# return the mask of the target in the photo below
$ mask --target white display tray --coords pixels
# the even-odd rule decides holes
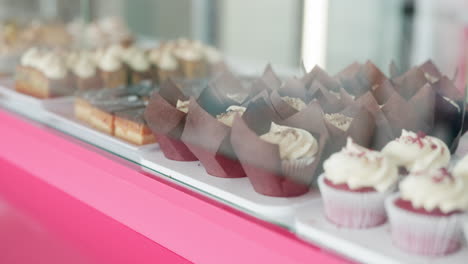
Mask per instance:
[[[58,100],[62,100],[62,98],[40,99],[24,94],[15,91],[13,87],[14,81],[10,79],[5,78],[0,81],[0,103],[2,106],[27,117],[40,122],[45,122],[48,114],[44,107]],[[71,98],[70,96],[65,98]]]
[[[41,108],[50,103],[50,102],[54,102],[58,98],[45,99],[41,99],[28,95],[17,92],[13,87],[15,82],[11,79],[4,79],[0,81],[0,94],[2,100],[7,100],[11,103],[15,103],[24,107],[28,107],[28,111],[31,107]],[[67,98],[68,97],[63,97],[59,99]]]
[[[451,255],[435,258],[423,257],[406,253],[393,245],[391,239],[390,232],[388,223],[378,227],[367,229],[361,229],[355,230],[337,227],[326,220],[323,211],[323,207],[321,199],[316,199],[312,204],[305,208],[297,215],[295,222],[296,231],[299,236],[314,243],[322,246],[347,257],[363,263],[394,264],[468,264],[468,248],[464,244],[461,250]]]
[[[124,158],[125,158],[134,162],[139,162],[141,151],[156,145],[154,144],[150,144],[142,146],[136,145],[98,131],[88,126],[75,118],[73,110],[74,98],[64,98],[60,100],[58,99],[52,102],[49,102],[45,107],[49,112],[44,122],[50,126],[104,149]]]
[[[141,165],[185,184],[189,185],[198,190],[244,210],[260,218],[291,228],[294,222],[294,215],[301,209],[320,197],[318,191],[313,191],[298,197],[285,198],[277,197],[270,197],[256,193],[247,178],[238,178],[230,179],[215,177],[207,174],[204,168],[199,161],[187,162],[175,161],[165,158],[158,146],[153,146],[142,153]]]

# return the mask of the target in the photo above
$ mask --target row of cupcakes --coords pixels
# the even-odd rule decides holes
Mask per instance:
[[[218,177],[249,177],[255,190],[262,194],[273,196],[296,196],[307,192],[316,177],[321,173],[323,160],[341,148],[349,137],[362,146],[380,149],[407,129],[414,131],[428,131],[435,135],[443,128],[447,128],[446,134],[459,133],[461,128],[461,114],[456,87],[443,75],[429,79],[425,73],[428,63],[390,79],[385,77],[371,62],[355,67],[364,74],[354,78],[332,77],[318,67],[300,78],[280,79],[269,66],[260,78],[238,78],[228,71],[223,72],[210,82],[200,95],[191,98],[182,92],[187,90],[170,81],[164,82],[159,92],[153,94],[145,113],[145,117],[149,126],[158,138],[161,149],[167,158],[182,161],[200,160],[209,174]],[[260,137],[272,129],[273,124],[306,130],[317,140],[317,149],[312,162],[304,162],[302,175],[298,176],[289,169],[277,144],[270,144]],[[362,82],[373,83],[375,78],[368,72],[377,72],[382,80],[369,87],[370,91],[360,91]],[[444,111],[447,120],[457,120],[452,128],[441,116],[434,118],[436,106]],[[239,116],[231,126],[219,120],[230,113]],[[450,154],[449,148],[435,145],[443,160]],[[414,115],[398,115],[400,108],[413,111]],[[401,99],[403,94],[416,93],[411,100]],[[454,147],[455,138],[451,137],[443,140]],[[302,140],[301,133],[294,133],[294,140]],[[388,146],[386,151],[391,152],[393,147],[397,153],[399,148]],[[401,167],[409,166],[405,160],[400,160]],[[407,84],[417,81],[419,89]],[[431,144],[423,147],[424,151],[434,148]],[[427,157],[426,163],[432,163],[431,157]],[[444,95],[453,95],[453,100]],[[360,85],[350,84],[359,81]],[[442,104],[434,105],[436,100]],[[416,152],[415,156],[424,156]]]
[[[334,154],[324,162],[324,172],[319,178],[318,182],[324,205],[325,217],[334,224],[341,227],[358,229],[375,227],[386,222],[388,217],[391,229],[391,235],[394,245],[408,252],[428,256],[439,256],[449,254],[458,250],[462,244],[462,222],[468,215],[468,172],[467,168],[468,156],[457,164],[452,173],[446,168],[448,161],[446,157],[450,158],[447,147],[438,139],[405,131],[401,137],[390,143],[384,148],[393,150],[379,152],[368,149],[356,144],[350,139],[342,150]],[[411,170],[399,181],[398,165],[395,161],[395,144],[399,145],[399,154],[405,155],[406,151],[417,152],[423,156],[404,157],[406,164]],[[434,162],[427,162],[431,157]],[[423,148],[426,144],[430,148]]]
[[[221,56],[216,49],[204,45],[199,42],[181,39],[173,42],[169,42],[151,50],[147,50],[134,46],[113,45],[108,47],[95,50],[72,50],[72,51],[31,48],[23,54],[18,70],[22,76],[29,73],[24,68],[33,69],[41,73],[49,80],[64,83],[69,83],[78,90],[83,90],[103,88],[113,88],[138,83],[145,80],[155,82],[166,79],[170,76],[179,79],[205,78],[212,73],[211,68],[214,64],[221,63]],[[64,87],[63,89],[71,90]]]

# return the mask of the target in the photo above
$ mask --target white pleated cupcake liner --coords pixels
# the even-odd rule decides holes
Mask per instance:
[[[291,179],[296,182],[305,184],[306,185],[310,185],[313,179],[313,175],[311,175],[309,169],[308,171],[308,166],[315,160],[313,159],[299,159],[301,160],[296,160],[290,161],[286,160],[282,160],[281,167],[282,165],[282,174],[288,178]]]
[[[387,197],[393,193],[395,186],[384,192],[355,192],[340,190],[332,187],[326,184],[324,174],[319,176],[318,185],[323,199],[325,215],[329,221],[341,227],[358,229],[374,227],[385,223],[387,218],[384,204]]]
[[[387,198],[385,204],[389,219],[391,230],[391,236],[394,244],[401,249],[408,252],[420,255],[429,256],[441,256],[449,254],[456,251],[460,247],[462,240],[462,220],[467,216],[462,214],[455,214],[448,216],[433,216],[420,214],[402,209],[396,206],[395,202],[399,197],[399,192]]]

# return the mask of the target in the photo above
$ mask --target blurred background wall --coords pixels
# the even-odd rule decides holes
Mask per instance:
[[[88,8],[90,17],[94,18],[112,15],[120,16],[127,20],[131,28],[142,36],[159,39],[186,37],[198,39],[216,45],[229,57],[244,58],[262,65],[269,61],[275,65],[293,68],[298,68],[302,59],[317,63],[303,50],[308,49],[309,53],[323,56],[324,60],[321,64],[333,74],[355,60],[363,62],[369,59],[385,70],[392,59],[403,69],[431,58],[448,74],[453,74],[456,68],[465,63],[467,38],[465,33],[468,21],[468,0],[287,0],[154,0],[0,0],[0,4],[5,7],[0,10],[0,18],[28,19],[35,17],[50,19],[58,18],[67,21],[84,16],[81,11]],[[307,29],[313,34],[319,30],[326,32],[321,39],[324,43],[323,47],[311,44],[304,46]],[[326,19],[323,24],[309,23],[303,18],[308,14],[321,15]]]

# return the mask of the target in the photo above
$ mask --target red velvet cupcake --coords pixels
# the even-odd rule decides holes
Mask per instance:
[[[319,177],[319,187],[323,198],[325,214],[328,220],[338,226],[350,228],[367,228],[383,224],[386,220],[386,215],[384,205],[385,198],[387,197],[394,191],[398,177],[397,167],[387,158],[381,153],[367,149],[356,144],[349,138],[347,144],[341,151],[334,154],[324,162],[324,174]]]
[[[462,221],[468,209],[468,181],[463,178],[453,177],[445,168],[414,173],[410,173],[400,184],[400,193],[389,197],[386,202],[386,207],[389,217],[391,228],[391,233],[394,244],[398,247],[406,251],[417,254],[429,256],[439,256],[449,254],[456,251],[460,248],[462,237]]]

